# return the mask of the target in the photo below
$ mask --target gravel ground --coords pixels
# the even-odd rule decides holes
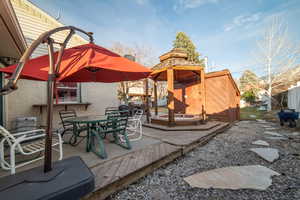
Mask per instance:
[[[290,130],[281,128],[276,124],[269,122],[265,124],[254,121],[241,121],[225,132],[217,136],[206,145],[195,149],[184,156],[157,170],[108,198],[109,199],[167,199],[184,199],[239,200],[243,200],[247,199],[252,200],[296,200],[300,199],[300,132],[297,136]],[[283,175],[273,177],[273,183],[266,191],[260,191],[247,189],[237,190],[209,189],[191,188],[182,178],[192,175],[196,173],[222,167],[249,165],[254,165],[256,164],[263,165]],[[258,139],[266,140],[272,148],[277,148],[280,154],[280,158],[272,163],[263,160],[254,153],[248,150],[252,147],[259,147],[250,143]],[[286,140],[276,140],[266,139],[263,133],[267,124],[278,129],[275,131],[290,138]]]

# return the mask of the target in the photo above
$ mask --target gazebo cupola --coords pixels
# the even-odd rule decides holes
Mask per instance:
[[[187,53],[182,49],[175,48],[171,50],[171,51],[160,56],[160,63],[153,67],[152,70],[153,70],[150,77],[154,80],[154,82],[155,119],[159,118],[158,114],[157,103],[157,81],[167,81],[168,97],[168,120],[166,120],[168,126],[187,124],[188,125],[190,124],[181,122],[185,121],[178,116],[193,116],[193,123],[201,121],[205,116],[205,84],[204,80],[205,78],[204,69],[202,65],[189,61]]]

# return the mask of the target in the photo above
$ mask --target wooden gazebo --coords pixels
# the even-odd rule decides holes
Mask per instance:
[[[158,113],[157,100],[157,81],[167,81],[168,97],[168,106],[167,104],[168,112],[167,121],[161,120],[162,124],[171,126],[176,125],[186,125],[198,123],[205,118],[205,75],[203,66],[198,65],[188,61],[186,52],[181,49],[174,49],[169,52],[160,56],[160,63],[152,68],[153,72],[152,72],[150,77],[154,82],[154,95],[155,115],[152,121],[157,122]],[[190,120],[176,120],[179,115],[184,117],[189,116]]]
[[[154,97],[155,115],[151,117],[151,122],[157,124],[170,126],[179,125],[195,125],[205,121],[207,117],[211,119],[231,122],[238,120],[240,112],[239,109],[240,93],[228,69],[209,73],[204,73],[204,67],[200,65],[188,61],[186,52],[181,49],[174,49],[169,52],[160,56],[160,63],[153,67],[150,77],[154,82]],[[167,81],[168,99],[168,115],[162,115],[158,113],[157,98],[157,81]]]

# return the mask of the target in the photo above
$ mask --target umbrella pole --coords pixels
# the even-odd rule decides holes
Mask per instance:
[[[53,101],[54,87],[56,76],[55,78],[54,65],[54,56],[53,43],[53,39],[49,38],[47,42],[48,44],[49,63],[48,80],[47,85],[48,83],[47,92],[47,127],[46,131],[45,148],[44,170],[45,173],[51,171],[52,167],[52,130],[53,110]]]

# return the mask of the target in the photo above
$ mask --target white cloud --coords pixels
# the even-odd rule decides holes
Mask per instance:
[[[178,0],[177,4],[176,2],[174,6],[175,7],[173,7],[175,11],[177,11],[183,9],[190,9],[199,7],[207,4],[217,3],[221,0]]]
[[[233,19],[232,23],[228,24],[224,26],[224,31],[229,31],[235,28],[243,26],[247,26],[249,23],[253,23],[259,21],[261,18],[261,13],[254,13],[256,14],[248,15],[242,15],[238,16]]]

